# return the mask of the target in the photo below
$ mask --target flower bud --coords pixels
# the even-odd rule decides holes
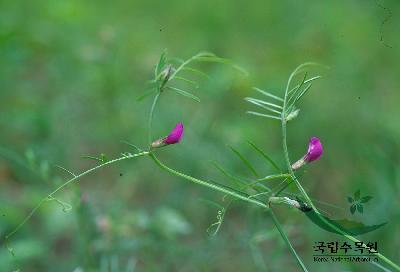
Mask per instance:
[[[311,161],[317,160],[321,157],[323,153],[323,149],[322,144],[318,138],[317,137],[313,137],[310,139],[309,146],[309,147],[304,159],[308,162],[313,162]]]
[[[151,145],[152,148],[156,148],[165,146],[166,145],[175,144],[180,142],[183,136],[183,134],[184,128],[182,123],[178,123],[175,127],[169,134],[169,135],[164,138],[154,141]]]
[[[162,90],[167,83],[170,79],[171,76],[175,70],[172,65],[167,65],[167,67],[162,71],[160,77],[161,75],[161,82],[160,89]]]
[[[286,120],[286,121],[290,121],[296,118],[298,115],[300,111],[300,109],[297,109],[292,111],[287,115]]]
[[[308,150],[306,155],[305,155],[299,160],[292,165],[292,169],[295,170],[299,169],[299,168],[308,163],[317,160],[321,157],[323,153],[323,149],[322,144],[318,138],[316,137],[312,137],[309,142],[309,145]]]

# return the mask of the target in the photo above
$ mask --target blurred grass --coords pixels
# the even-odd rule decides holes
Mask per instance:
[[[360,240],[378,241],[379,250],[393,260],[399,260],[399,152],[400,125],[398,121],[400,36],[396,34],[400,4],[396,1],[378,1],[394,15],[382,26],[389,13],[374,1],[296,1],[264,2],[194,1],[190,3],[179,1],[19,1],[4,0],[0,4],[0,109],[0,166],[1,236],[10,231],[38,201],[68,176],[51,165],[58,164],[78,172],[94,164],[80,156],[106,154],[110,156],[129,149],[119,141],[127,140],[141,146],[146,144],[146,122],[151,100],[139,103],[134,99],[144,92],[160,53],[167,47],[170,56],[186,58],[204,49],[231,59],[249,71],[250,76],[246,77],[223,65],[200,65],[212,79],[200,79],[200,87],[195,94],[203,100],[200,104],[172,93],[164,96],[155,114],[154,136],[162,136],[179,120],[185,124],[185,137],[182,144],[167,149],[159,156],[170,165],[196,176],[227,181],[209,162],[215,160],[234,173],[251,176],[227,146],[232,146],[250,158],[260,172],[267,174],[273,171],[245,142],[250,140],[260,146],[282,165],[279,124],[243,114],[250,107],[242,98],[254,93],[250,87],[255,86],[280,94],[292,69],[302,62],[313,61],[328,65],[330,69],[313,71],[324,75],[304,99],[299,117],[289,126],[289,148],[292,161],[303,155],[309,136],[319,136],[324,143],[325,153],[321,161],[307,168],[301,180],[313,197],[336,204],[345,209],[329,211],[339,217],[350,216],[345,198],[361,187],[361,193],[375,196],[358,219],[368,223],[389,222],[384,228],[364,236]],[[217,210],[199,200],[205,198],[220,202],[222,196],[184,182],[159,171],[149,160],[144,159],[101,170],[60,194],[60,198],[74,206],[66,215],[56,203],[47,203],[11,241],[23,271],[72,271],[78,267],[91,271],[132,271],[132,266],[141,271],[263,271],[264,267],[271,271],[295,271],[297,267],[266,214],[244,203],[237,203],[228,211],[217,237],[207,238],[206,228],[216,220]],[[312,262],[312,246],[315,241],[339,240],[338,236],[320,230],[297,212],[278,207],[277,212],[295,246],[311,271],[351,270],[356,271],[375,271],[376,267],[369,265],[336,264],[333,268]],[[3,247],[0,252],[0,269],[7,272],[16,267],[15,260]],[[35,154],[36,164],[32,167],[25,156],[29,149]],[[49,165],[48,179],[44,178],[46,165],[45,160]]]

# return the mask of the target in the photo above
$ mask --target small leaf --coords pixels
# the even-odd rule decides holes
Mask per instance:
[[[160,56],[159,61],[156,66],[155,71],[155,78],[158,78],[162,71],[166,63],[167,59],[166,54],[166,50],[164,50]]]
[[[247,185],[248,182],[241,179],[229,173],[220,165],[216,162],[215,161],[211,162],[215,168],[221,172],[221,173],[227,177],[229,181],[233,182],[236,186],[243,186]]]
[[[360,198],[360,190],[359,190],[354,193],[354,197],[355,201],[358,201]]]
[[[321,78],[321,76],[316,76],[314,77],[309,79],[305,81],[304,80],[304,84],[311,82],[317,79]],[[300,86],[300,84],[297,85],[288,92],[288,94],[290,94]]]
[[[271,156],[269,156],[259,148],[253,143],[249,141],[248,142],[249,146],[250,145],[263,157],[277,170],[280,172],[282,171],[279,167],[274,161],[274,160],[269,157]]]
[[[289,108],[296,104],[307,91],[311,88],[312,84],[308,84],[310,85],[307,85],[305,89],[298,95],[290,105]]]
[[[354,202],[354,199],[353,198],[349,196],[350,197],[347,197],[348,202],[350,203]]]
[[[121,141],[121,142],[130,146],[134,148],[139,152],[140,152],[144,151],[137,146],[127,141]]]
[[[356,210],[356,205],[353,204],[352,206],[351,204],[350,211],[352,213],[353,215]]]
[[[169,58],[169,61],[172,62],[177,62],[175,63],[180,64],[184,63],[184,60],[176,57],[173,57]]]
[[[207,78],[209,78],[209,76],[205,73],[201,71],[200,70],[185,66],[185,67],[182,68],[182,70],[190,71],[191,72]]]
[[[372,199],[374,197],[370,196],[365,196],[361,198],[360,202],[362,203],[366,203]]]
[[[357,208],[358,212],[363,213],[363,208],[362,204],[357,204]]]
[[[188,83],[191,84],[196,88],[200,87],[199,86],[195,81],[184,78],[183,77],[175,76],[174,79],[180,80]]]
[[[277,114],[280,115],[281,113],[280,111],[273,109],[272,108],[261,103],[255,99],[248,97],[247,97],[243,99],[247,100],[246,101],[260,107]]]
[[[229,146],[232,151],[236,154],[253,174],[256,177],[258,177],[258,175],[256,171],[250,162],[237,150],[231,146]]]
[[[260,104],[262,104],[276,108],[281,110],[282,108],[283,107],[269,102],[254,98],[250,97],[246,97],[245,100],[250,102],[253,101],[251,102],[256,102]]]
[[[248,111],[245,113],[250,114],[262,117],[274,119],[281,120],[281,118],[277,116],[266,114],[261,113],[252,111]]]
[[[303,86],[305,81],[307,77],[307,74],[309,73],[305,72],[303,79],[296,89],[295,90],[291,97],[290,97],[288,101],[290,101],[302,87]]]
[[[274,95],[270,93],[256,87],[253,87],[253,89],[257,91],[266,96],[270,97],[279,101],[283,102],[283,99],[280,97]]]
[[[168,88],[183,96],[190,98],[198,102],[200,102],[200,99],[196,96],[190,93],[178,88],[169,86],[166,88]]]

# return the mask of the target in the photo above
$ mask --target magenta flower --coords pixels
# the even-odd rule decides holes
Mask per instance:
[[[314,137],[312,137],[309,142],[309,145],[307,153],[304,158],[305,161],[310,162],[317,160],[321,157],[323,153],[323,149],[322,144],[319,139],[320,138]]]
[[[174,144],[179,143],[183,136],[183,134],[184,128],[182,123],[178,123],[175,127],[166,138],[163,139],[163,143],[167,144]]]
[[[165,137],[161,139],[159,139],[153,142],[151,146],[152,148],[156,148],[161,147],[167,145],[179,143],[183,137],[184,127],[182,123],[178,123],[172,131]]]
[[[308,163],[317,160],[321,157],[323,153],[323,149],[321,141],[316,137],[312,137],[309,142],[309,145],[308,150],[306,155],[305,155],[299,160],[292,165],[292,170],[296,170]]]

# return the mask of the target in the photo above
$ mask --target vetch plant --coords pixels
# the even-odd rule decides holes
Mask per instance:
[[[269,163],[277,172],[260,177],[250,161],[237,150],[231,146],[232,151],[253,174],[253,178],[245,178],[237,176],[228,172],[215,161],[214,165],[234,184],[230,186],[198,178],[169,167],[158,158],[156,152],[162,152],[163,146],[177,144],[182,140],[184,128],[182,123],[178,123],[175,127],[166,137],[154,140],[152,134],[153,119],[158,102],[164,96],[171,92],[175,93],[187,98],[200,102],[200,99],[189,90],[176,87],[175,83],[177,80],[185,82],[190,86],[197,86],[196,82],[188,79],[184,76],[187,72],[199,75],[206,75],[192,66],[197,62],[212,62],[228,64],[239,70],[244,71],[228,60],[207,52],[197,54],[186,60],[178,60],[178,65],[174,66],[173,61],[168,59],[164,51],[154,69],[153,88],[138,99],[140,100],[153,95],[153,102],[149,111],[148,128],[148,146],[142,149],[130,144],[137,151],[122,153],[120,157],[109,159],[104,156],[100,158],[89,156],[97,161],[97,165],[77,175],[72,171],[61,168],[72,177],[42,199],[12,232],[5,237],[6,243],[25,224],[45,202],[55,201],[61,205],[67,210],[71,207],[54,196],[69,185],[77,182],[82,178],[104,167],[112,165],[121,161],[136,159],[142,157],[149,157],[162,170],[172,175],[192,183],[200,185],[221,193],[226,197],[230,197],[228,204],[224,207],[218,204],[220,208],[217,218],[217,222],[211,225],[215,228],[214,235],[221,225],[228,207],[233,200],[241,200],[257,206],[269,214],[282,238],[297,262],[301,270],[307,271],[306,267],[294,248],[277,218],[273,210],[273,206],[282,204],[295,208],[322,228],[340,235],[354,242],[361,242],[353,236],[360,233],[350,232],[336,221],[323,216],[317,208],[303,187],[295,171],[305,164],[319,159],[323,152],[322,144],[318,138],[312,137],[309,144],[308,152],[299,161],[292,163],[290,159],[287,144],[287,127],[289,122],[293,122],[300,112],[299,105],[301,99],[310,89],[314,81],[320,78],[320,76],[308,77],[305,71],[302,81],[292,87],[294,78],[314,63],[305,63],[296,68],[291,74],[282,96],[278,96],[257,88],[253,89],[263,96],[261,98],[246,97],[245,100],[257,107],[260,111],[251,111],[247,113],[281,123],[282,149],[285,165],[282,169],[271,157],[253,143],[249,142],[250,147]],[[380,253],[374,253],[382,262],[393,270],[400,271],[400,267]],[[289,194],[282,196],[289,185],[294,183],[300,195],[295,198]],[[272,180],[280,180],[282,186],[273,189],[265,185]],[[363,248],[368,248],[366,244],[362,244]],[[10,246],[9,251],[14,253]],[[380,226],[372,226],[376,228]]]
[[[321,141],[316,137],[312,137],[309,142],[309,145],[307,153],[299,160],[293,164],[292,165],[292,170],[296,170],[300,168],[306,164],[313,161],[317,160],[321,157],[323,153],[323,149]]]

